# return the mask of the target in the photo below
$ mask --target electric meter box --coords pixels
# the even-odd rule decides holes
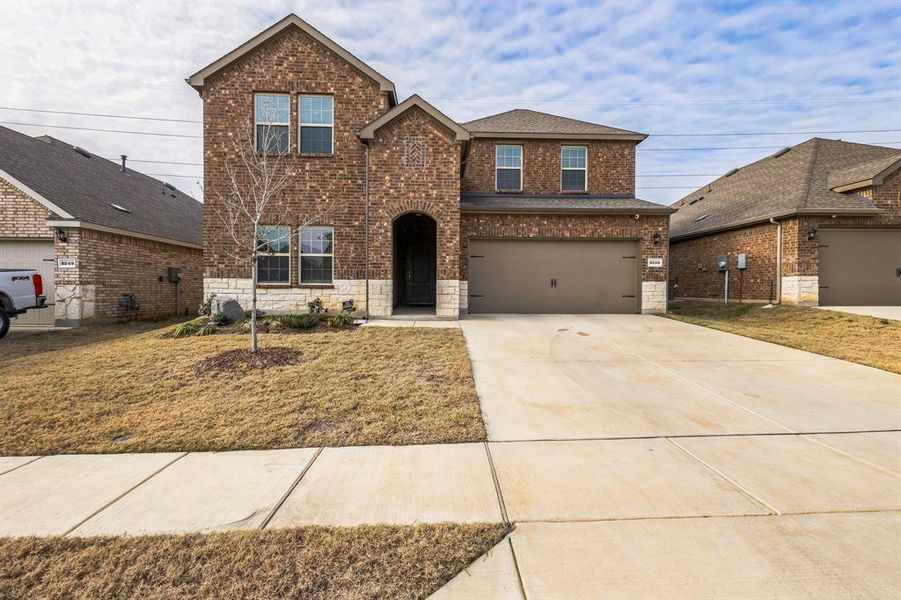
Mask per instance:
[[[177,267],[167,267],[167,278],[169,282],[174,283],[180,283],[182,278],[182,273],[181,268]]]
[[[736,265],[738,269],[743,270],[747,268],[747,256],[745,253],[737,254],[737,265]]]
[[[728,255],[720,255],[722,256],[717,256],[716,261],[717,270],[720,272],[724,272],[728,271],[729,267],[729,259]]]

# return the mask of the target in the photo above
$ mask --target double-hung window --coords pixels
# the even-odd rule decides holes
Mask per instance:
[[[318,95],[301,95],[299,101],[299,151],[303,154],[316,154],[329,155],[333,154],[333,146],[334,108],[333,97]]]
[[[561,191],[587,191],[587,147],[583,146],[563,146],[561,149]]]
[[[331,284],[333,280],[333,269],[334,231],[332,227],[320,226],[302,227],[300,234],[300,284]]]
[[[258,255],[257,264],[257,278],[259,283],[289,283],[290,263],[290,228],[279,226],[258,226],[256,235]]]
[[[518,145],[496,145],[496,191],[522,191],[522,146]]]
[[[255,146],[258,152],[279,153],[287,152],[289,148],[290,99],[289,95],[263,94],[256,94],[254,98],[255,102]]]

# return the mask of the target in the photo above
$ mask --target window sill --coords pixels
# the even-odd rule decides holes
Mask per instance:
[[[524,190],[495,190],[495,193],[502,194],[522,194]]]
[[[302,157],[313,158],[333,158],[335,153],[322,154],[324,153],[320,153],[298,152],[298,156]]]
[[[333,289],[335,288],[334,284],[319,284],[305,283],[301,283],[296,287],[300,288],[315,289]]]
[[[563,194],[570,195],[587,195],[589,192],[586,190],[561,190],[562,195]]]
[[[289,288],[291,287],[290,283],[284,282],[286,283],[262,282],[257,282],[258,287],[277,288]]]

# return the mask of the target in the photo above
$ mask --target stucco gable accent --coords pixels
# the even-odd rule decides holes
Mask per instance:
[[[377,130],[415,106],[421,109],[437,121],[452,131],[455,135],[455,142],[470,140],[470,135],[467,130],[416,94],[414,94],[375,120],[363,127],[359,134],[360,139],[365,140],[373,139]]]
[[[388,79],[295,14],[292,13],[217,60],[187,78],[186,82],[200,92],[204,88],[206,79],[259,47],[290,27],[296,27],[333,52],[367,76],[379,84],[380,91],[389,95],[390,104],[396,103],[396,93],[394,84]]]

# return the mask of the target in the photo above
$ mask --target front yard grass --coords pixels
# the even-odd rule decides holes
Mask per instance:
[[[204,371],[201,362],[229,351],[249,348],[249,335],[227,334],[182,338],[163,337],[173,326],[148,331],[146,324],[125,324],[119,330],[105,328],[93,343],[84,333],[60,332],[28,338],[0,362],[0,455],[220,450],[353,445],[442,443],[484,441],[486,436],[462,332],[453,329],[367,328],[307,333],[269,333],[260,336],[260,348],[285,348],[299,353],[289,363],[263,368]],[[133,327],[137,333],[123,336],[122,328]]]
[[[694,301],[671,304],[668,317],[678,320],[857,363],[901,374],[901,322],[813,308],[783,305],[765,308],[761,305],[745,304],[741,305]]]
[[[267,598],[342,599],[425,598],[501,540],[510,527],[500,524],[441,524],[408,526],[306,527],[294,529],[184,535],[84,538],[0,538],[0,598],[199,598],[222,599]]]

